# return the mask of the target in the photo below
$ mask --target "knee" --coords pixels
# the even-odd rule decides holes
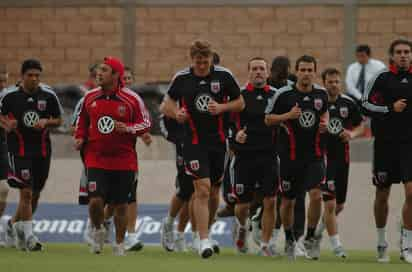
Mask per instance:
[[[264,209],[264,211],[268,210],[269,211],[274,211],[275,207],[276,198],[274,197],[265,197],[263,201]]]
[[[321,203],[321,199],[322,199],[321,195],[321,191],[318,189],[314,189],[309,192],[310,200],[312,202],[314,202]]]
[[[121,205],[116,205],[115,207],[115,211],[117,216],[126,216],[127,214],[127,204],[119,204]]]
[[[290,199],[286,198],[283,198],[281,204],[281,209],[284,210],[289,211],[293,209],[294,207],[294,201]]]
[[[94,197],[89,199],[89,207],[92,209],[103,208],[103,200],[101,198],[97,197]]]
[[[197,186],[195,190],[195,197],[198,199],[204,200],[208,200],[210,196],[210,185],[204,184],[200,184],[202,185]]]
[[[325,204],[325,213],[330,215],[334,215],[336,212],[336,204],[334,200],[330,200],[332,201],[327,201]]]

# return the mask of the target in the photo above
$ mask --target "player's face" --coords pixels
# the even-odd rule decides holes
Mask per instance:
[[[253,84],[256,87],[261,87],[265,85],[267,81],[268,75],[268,71],[266,62],[263,60],[254,60],[249,63],[249,82]]]
[[[112,69],[109,65],[105,64],[101,64],[99,67],[99,69],[97,71],[97,84],[103,88],[103,89],[108,88],[109,88],[114,85],[114,83],[116,79],[115,77],[116,73],[114,75]]]
[[[210,72],[210,68],[212,64],[212,56],[206,57],[207,56],[197,55],[192,58],[192,65],[194,73],[196,76],[203,77],[207,76]]]
[[[30,69],[26,71],[25,72],[22,77],[23,82],[23,87],[27,90],[32,91],[37,89],[39,85],[40,81],[40,77],[41,71],[37,69]]]
[[[8,74],[6,73],[0,73],[0,91],[7,87],[8,78]]]
[[[392,59],[395,65],[401,68],[407,69],[411,66],[410,65],[412,58],[411,48],[408,45],[404,44],[399,44],[394,47]]]
[[[357,52],[356,54],[356,58],[359,63],[362,64],[367,64],[369,59],[369,57],[366,52]]]
[[[130,71],[125,71],[124,73],[123,80],[126,86],[129,87],[133,84],[133,76]]]
[[[341,91],[341,79],[339,75],[335,74],[327,74],[324,83],[324,85],[330,96],[337,96]]]
[[[304,86],[312,85],[315,77],[316,72],[315,69],[315,64],[311,62],[300,62],[297,68],[296,74],[298,83],[299,83]]]

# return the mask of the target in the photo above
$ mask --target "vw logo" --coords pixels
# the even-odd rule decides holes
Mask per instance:
[[[299,118],[299,123],[301,127],[306,128],[310,128],[314,126],[316,120],[316,116],[314,112],[307,110],[305,111],[303,111]]]
[[[333,135],[337,135],[341,133],[343,129],[342,121],[340,119],[336,118],[331,118],[328,125],[328,132]]]
[[[208,104],[212,99],[212,97],[210,95],[206,94],[199,94],[195,99],[195,105],[198,111],[201,112],[208,112]]]
[[[100,133],[105,134],[109,134],[114,130],[115,124],[114,120],[109,116],[103,116],[98,119],[97,126]]]
[[[24,114],[23,118],[23,122],[25,125],[25,126],[30,128],[34,127],[35,124],[37,124],[40,118],[37,112],[33,111],[28,111]]]

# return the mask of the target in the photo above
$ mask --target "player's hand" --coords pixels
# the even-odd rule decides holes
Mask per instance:
[[[84,143],[84,139],[79,138],[75,138],[74,141],[74,146],[76,150],[80,150],[82,147]]]
[[[393,110],[398,113],[403,112],[404,108],[405,109],[407,105],[407,100],[405,99],[400,99],[396,101],[393,105]]]
[[[320,118],[319,128],[319,132],[322,133],[326,133],[328,129],[327,126],[328,128],[328,120],[325,118]]]
[[[220,104],[213,100],[210,100],[208,104],[208,111],[213,115],[218,115],[222,113],[223,113],[224,109],[224,105],[222,104]]]
[[[187,121],[188,116],[186,110],[184,108],[180,108],[176,113],[176,121],[181,124],[182,124]]]
[[[115,121],[115,131],[119,133],[127,133],[129,131],[127,125],[124,123],[119,121]]]
[[[295,106],[293,106],[291,110],[287,113],[287,119],[289,120],[298,119],[300,116],[302,112],[301,109],[297,103],[296,102]]]
[[[44,118],[40,119],[39,120],[33,127],[36,129],[41,130],[46,128],[48,124],[48,119]]]
[[[141,138],[143,142],[146,146],[149,146],[152,142],[152,135],[149,133],[143,133],[145,134],[141,135]]]
[[[246,130],[247,128],[245,127],[243,128],[237,132],[236,136],[235,138],[236,142],[243,144],[246,142],[247,138]]]
[[[350,141],[350,140],[354,138],[353,137],[351,131],[345,129],[340,133],[339,137],[341,138],[342,142],[346,143]]]
[[[15,119],[11,119],[7,117],[5,117],[1,119],[1,122],[3,127],[7,133],[12,131],[16,129],[17,127],[17,120]]]

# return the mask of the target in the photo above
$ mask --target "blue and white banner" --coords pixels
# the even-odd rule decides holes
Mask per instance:
[[[88,213],[87,206],[81,206],[73,204],[45,204],[40,203],[39,207],[33,219],[34,231],[41,241],[46,242],[69,242],[78,243],[83,241],[83,233],[86,228]],[[139,237],[145,244],[158,244],[160,240],[161,219],[167,215],[168,205],[139,205],[139,214],[136,226]],[[218,241],[223,246],[232,246],[232,219],[225,219],[223,220],[218,220],[213,226],[211,230],[214,239]],[[9,203],[4,217],[10,217],[16,211],[16,203]],[[186,229],[186,240],[191,241],[191,229],[189,224]],[[0,232],[4,230],[0,227]]]

